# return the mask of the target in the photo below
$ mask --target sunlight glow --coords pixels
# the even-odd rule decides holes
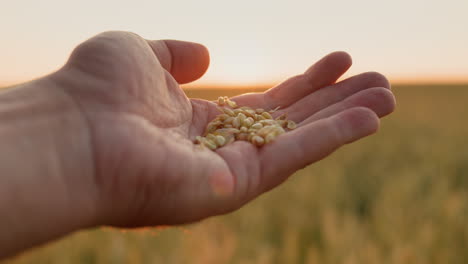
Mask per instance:
[[[268,61],[267,54],[265,54],[265,49],[255,43],[247,41],[232,41],[222,48],[212,50],[211,58],[211,65],[207,74],[211,74],[212,82],[224,83],[223,82],[235,85],[239,85],[251,83],[260,83],[272,81],[270,75],[273,69]]]
[[[342,50],[349,52],[353,57],[354,64],[348,75],[368,71],[379,71],[392,79],[427,80],[468,81],[468,37],[466,33],[468,1],[464,0],[432,1],[417,0],[413,1],[398,0],[379,3],[369,0],[343,1],[308,1],[304,0],[276,1],[259,0],[255,1],[241,0],[233,2],[222,2],[211,0],[189,1],[178,0],[166,1],[99,1],[85,0],[73,3],[59,0],[38,1],[6,1],[0,10],[0,30],[2,34],[0,45],[0,86],[24,81],[42,76],[58,69],[66,60],[73,48],[81,42],[100,32],[111,30],[133,31],[148,39],[177,39],[198,42],[207,46],[211,53],[211,65],[207,74],[193,85],[212,83],[239,85],[266,83],[275,83],[302,72],[314,62],[331,51]]]

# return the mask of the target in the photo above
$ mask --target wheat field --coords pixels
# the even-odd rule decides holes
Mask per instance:
[[[397,100],[397,111],[391,116],[383,119],[379,133],[355,144],[346,146],[328,158],[298,172],[279,188],[262,196],[239,211],[184,227],[142,229],[129,231],[101,228],[76,233],[42,247],[31,250],[17,257],[0,263],[5,264],[47,263],[52,264],[141,263],[240,263],[244,264],[265,263],[318,263],[371,264],[468,263],[468,85],[437,85],[403,86],[393,87]],[[218,90],[202,89],[187,90],[188,97],[215,98],[219,95],[232,95],[248,91],[244,89]]]

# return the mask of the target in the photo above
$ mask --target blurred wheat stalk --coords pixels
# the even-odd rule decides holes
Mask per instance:
[[[397,111],[392,117],[385,119],[380,133],[355,145],[346,147],[320,163],[300,171],[283,186],[233,214],[208,220],[185,228],[151,229],[129,232],[101,229],[79,233],[4,263],[136,263],[303,263],[396,263],[466,263],[468,259],[468,145],[466,139],[468,130],[466,101],[468,97],[468,87],[396,87],[395,91],[398,103]],[[215,99],[220,95],[231,95],[245,91],[217,91],[188,91],[189,96]]]

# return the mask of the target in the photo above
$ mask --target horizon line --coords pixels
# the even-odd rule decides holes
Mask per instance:
[[[249,89],[254,88],[258,89],[263,88],[270,88],[278,85],[282,81],[276,82],[261,82],[255,83],[243,82],[235,83],[221,82],[203,81],[199,82],[193,81],[195,82],[179,85],[184,89],[207,89],[226,88]],[[468,85],[468,79],[456,78],[447,79],[443,78],[425,79],[397,78],[393,79],[389,78],[390,85],[433,85]],[[10,87],[26,83],[36,79],[31,79],[29,80],[18,81],[8,82],[0,82],[0,88]]]
[[[231,83],[213,82],[202,82],[198,83],[194,83],[184,84],[180,86],[184,89],[213,89],[222,88],[250,89],[254,88],[256,89],[271,88],[277,85],[282,82],[275,83],[271,82],[271,83],[266,82],[260,83],[243,83],[235,84]],[[403,86],[408,85],[415,86],[426,85],[430,86],[445,85],[461,86],[466,85],[468,86],[468,80],[410,80],[412,79],[405,80],[401,79],[395,80],[390,79],[389,81],[392,86]]]

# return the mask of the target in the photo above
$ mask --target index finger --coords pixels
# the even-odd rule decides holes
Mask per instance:
[[[319,89],[332,84],[348,70],[352,63],[351,57],[345,52],[334,52],[324,57],[313,65],[302,74],[293,77],[270,89],[263,93],[254,93],[237,96],[231,99],[240,105],[244,105],[256,108],[273,109],[279,106],[283,109],[311,93]]]

